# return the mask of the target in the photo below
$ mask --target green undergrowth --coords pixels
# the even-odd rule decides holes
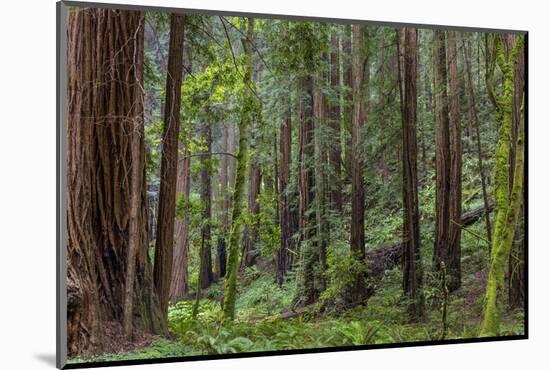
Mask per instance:
[[[222,323],[222,312],[223,282],[216,283],[204,293],[200,303],[197,318],[192,318],[193,300],[181,301],[170,306],[168,316],[171,339],[155,338],[148,347],[129,353],[108,354],[85,359],[77,358],[70,362],[127,360],[262,351],[269,351],[411,342],[478,337],[483,304],[488,249],[483,239],[475,235],[483,235],[484,229],[482,221],[470,227],[471,233],[463,233],[463,286],[448,297],[447,331],[443,332],[442,312],[443,302],[440,287],[440,277],[431,270],[431,264],[428,258],[424,258],[424,289],[426,316],[424,320],[410,323],[406,309],[408,304],[401,291],[401,272],[399,267],[386,271],[381,280],[376,283],[376,293],[368,301],[367,305],[344,310],[340,310],[323,307],[323,300],[317,305],[307,309],[299,315],[293,314],[291,308],[296,292],[296,272],[291,271],[282,287],[276,285],[272,271],[263,271],[255,267],[246,269],[241,278],[236,305],[237,318],[233,324]],[[504,312],[501,335],[523,335],[523,311]],[[424,256],[429,256],[432,240],[423,240]]]

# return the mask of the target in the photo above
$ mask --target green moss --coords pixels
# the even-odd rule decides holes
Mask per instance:
[[[498,302],[503,290],[505,271],[514,236],[515,228],[521,205],[523,185],[523,135],[520,129],[516,146],[516,155],[512,193],[509,192],[509,181],[510,165],[512,125],[512,109],[514,97],[514,84],[517,55],[523,42],[523,38],[519,36],[510,53],[506,53],[502,37],[495,37],[496,60],[503,74],[503,88],[502,93],[498,100],[498,129],[499,137],[495,157],[495,171],[494,176],[496,207],[496,219],[492,245],[488,279],[485,296],[485,306],[480,336],[500,336],[500,314]]]

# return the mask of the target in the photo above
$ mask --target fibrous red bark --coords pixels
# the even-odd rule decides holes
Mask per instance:
[[[167,317],[167,311],[172,273],[175,211],[177,172],[179,127],[180,121],[181,90],[183,67],[183,49],[185,16],[181,14],[171,14],[170,39],[166,85],[166,92],[160,177],[160,182],[157,229],[157,236],[155,246],[154,281],[156,290],[159,296],[162,312]]]
[[[129,247],[131,239],[135,250],[135,266],[133,284],[134,303],[131,310],[132,323],[141,330],[153,333],[163,332],[166,328],[153,287],[150,263],[147,252],[147,229],[146,200],[144,168],[143,119],[143,37],[144,17],[142,12],[104,9],[72,9],[69,13],[68,40],[67,199],[67,226],[68,230],[67,263],[67,327],[69,356],[90,354],[100,352],[102,348],[104,323],[117,322],[122,331],[122,323]]]

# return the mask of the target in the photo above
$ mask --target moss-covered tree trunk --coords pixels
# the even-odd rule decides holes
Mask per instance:
[[[505,271],[513,242],[518,218],[523,200],[524,160],[524,134],[522,126],[518,127],[517,138],[515,145],[514,177],[510,179],[510,158],[513,144],[512,139],[515,70],[518,52],[522,50],[523,36],[512,36],[490,35],[494,39],[487,44],[493,47],[493,51],[487,50],[488,63],[496,63],[502,72],[502,88],[501,93],[497,95],[494,91],[492,81],[493,77],[490,72],[486,80],[489,93],[493,97],[497,111],[498,141],[495,156],[495,162],[494,183],[496,218],[492,242],[489,271],[485,296],[485,304],[480,336],[498,336],[500,332],[500,313],[502,309],[501,298],[505,289]],[[488,70],[494,72],[494,67],[489,65]]]
[[[225,282],[224,293],[223,316],[224,320],[230,322],[234,320],[235,314],[236,291],[242,226],[242,215],[244,194],[246,181],[246,172],[248,164],[248,128],[252,121],[253,117],[253,108],[255,104],[254,99],[252,76],[252,45],[254,34],[254,18],[248,18],[247,32],[246,37],[242,42],[245,52],[245,68],[243,77],[244,89],[244,105],[241,109],[241,115],[238,127],[239,133],[239,140],[236,165],[237,165],[234,191],[233,193],[231,226],[229,235],[228,246],[227,272]]]
[[[131,321],[134,327],[150,333],[164,333],[166,327],[153,286],[151,267],[147,251],[147,227],[144,156],[144,136],[140,134],[143,124],[143,39],[144,17],[143,12],[102,9],[76,9],[69,12],[67,61],[68,67],[67,170],[67,333],[69,356],[94,354],[102,350],[105,322],[116,323],[122,335],[123,312],[129,260],[135,264]],[[132,235],[135,257],[127,258]]]

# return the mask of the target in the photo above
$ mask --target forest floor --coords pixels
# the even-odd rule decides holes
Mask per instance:
[[[75,358],[68,362],[108,361],[189,356],[211,354],[331,347],[371,344],[401,343],[420,341],[436,341],[442,339],[442,299],[436,275],[429,272],[425,273],[426,319],[420,322],[409,322],[401,289],[401,272],[397,267],[386,272],[366,306],[359,306],[345,311],[327,310],[320,314],[317,306],[309,307],[298,314],[289,315],[295,290],[295,280],[291,273],[289,281],[281,289],[275,284],[272,272],[249,268],[242,276],[236,310],[237,318],[231,326],[220,326],[221,310],[222,284],[218,283],[204,292],[205,298],[201,300],[198,317],[193,320],[191,316],[193,301],[187,299],[169,307],[169,318],[170,338],[155,336],[145,338],[133,347],[122,346],[118,349],[112,347],[110,353],[88,358]],[[463,258],[463,286],[449,296],[447,321],[448,329],[444,339],[469,338],[478,337],[485,288],[486,272],[483,251],[479,248],[464,249]],[[506,310],[503,316],[501,331],[502,336],[523,334],[523,310]]]

